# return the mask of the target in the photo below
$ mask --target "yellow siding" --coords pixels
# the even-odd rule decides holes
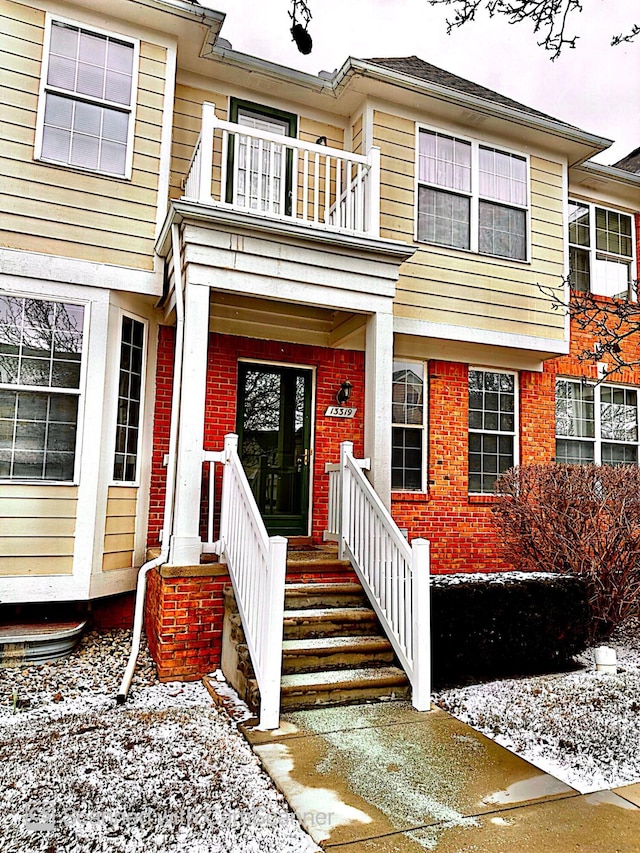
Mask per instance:
[[[337,127],[316,121],[304,116],[300,116],[299,121],[299,138],[301,141],[314,143],[319,138],[323,136],[327,137],[327,145],[333,148],[344,149],[344,132],[342,128]]]
[[[366,153],[362,150],[363,142],[363,120],[361,115],[353,125],[352,134],[352,149],[354,153],[361,154]]]
[[[128,568],[134,564],[134,545],[138,489],[134,487],[121,487],[111,486],[108,493],[106,523],[104,543],[102,569],[106,571],[114,569]]]
[[[496,332],[562,339],[564,332],[564,317],[551,309],[550,299],[542,294],[537,285],[561,286],[564,266],[562,218],[563,214],[562,169],[560,164],[535,156],[530,157],[531,185],[530,232],[531,238],[531,263],[517,263],[472,253],[416,243],[414,238],[415,220],[414,189],[415,183],[415,125],[412,121],[376,111],[374,115],[374,143],[382,150],[381,189],[381,236],[413,243],[418,249],[411,259],[402,265],[394,308],[396,316],[475,328]]]
[[[38,483],[31,485],[6,484],[0,486],[0,576],[72,575],[77,503],[77,486],[55,486]]]
[[[166,50],[150,43],[141,42],[132,177],[129,182],[34,161],[34,147],[45,18],[43,12],[5,0],[0,18],[3,35],[0,50],[0,108],[3,120],[0,132],[0,183],[4,194],[0,201],[0,246],[152,270],[160,154],[163,96],[165,84]]]
[[[202,123],[202,104],[206,101],[215,105],[216,116],[222,120],[227,120],[227,95],[192,87],[179,83],[176,87],[174,110],[174,127],[172,145],[170,185],[170,198],[179,198],[183,193],[183,189]],[[220,198],[221,137],[217,133],[214,140],[214,173],[212,187],[214,198]]]

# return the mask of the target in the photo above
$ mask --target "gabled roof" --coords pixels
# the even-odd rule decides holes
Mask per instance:
[[[640,146],[623,158],[614,164],[615,167],[637,174],[640,174]]]
[[[403,74],[491,102],[514,109],[527,114],[554,121],[557,119],[506,97],[492,90],[458,76],[425,61],[414,55],[406,57],[372,58],[363,61],[384,67],[396,72]]]

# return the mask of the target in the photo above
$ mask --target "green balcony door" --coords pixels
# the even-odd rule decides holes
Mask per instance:
[[[311,411],[312,371],[299,368],[245,363],[240,363],[237,416],[237,430],[239,437],[239,455],[269,534],[294,535],[308,535],[309,486],[311,455]]]

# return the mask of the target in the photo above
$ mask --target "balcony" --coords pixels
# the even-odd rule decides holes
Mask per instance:
[[[379,238],[380,150],[374,147],[364,156],[220,120],[213,104],[204,103],[201,130],[189,167],[182,200],[290,223],[321,231],[375,238]]]

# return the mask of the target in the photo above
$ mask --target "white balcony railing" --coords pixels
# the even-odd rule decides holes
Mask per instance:
[[[185,184],[183,199],[199,203],[296,223],[324,230],[379,237],[380,151],[374,147],[364,156],[220,120],[213,104],[203,103],[201,131],[191,161]]]
[[[269,537],[237,453],[238,436],[231,434],[225,437],[224,451],[203,453],[203,463],[209,466],[209,494],[207,542],[203,544],[203,551],[218,554],[227,565],[260,693],[260,729],[276,729],[279,724],[280,693],[287,541],[284,537]],[[218,540],[214,542],[215,476],[214,466],[217,462],[223,466],[221,502]]]
[[[329,474],[329,519],[325,539],[338,542],[340,556],[350,560],[412,685],[413,703],[418,710],[428,710],[430,706],[430,636],[429,541],[415,538],[409,545],[361,469],[368,467],[368,460],[356,460],[353,456],[353,442],[342,442],[340,449],[340,462],[325,464],[325,472]]]

